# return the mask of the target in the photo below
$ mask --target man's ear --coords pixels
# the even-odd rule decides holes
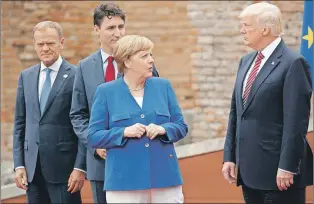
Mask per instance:
[[[94,31],[97,37],[99,37],[100,33],[100,28],[96,25],[94,25]]]
[[[60,40],[61,48],[62,49],[63,49],[65,38],[63,36]]]
[[[262,35],[264,36],[266,36],[271,32],[271,28],[268,26],[267,26],[263,28]]]

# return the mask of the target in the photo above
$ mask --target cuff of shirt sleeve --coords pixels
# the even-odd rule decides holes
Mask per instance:
[[[25,168],[24,169],[26,168],[23,166],[19,166],[15,168],[15,172],[17,169]]]
[[[298,173],[295,173],[285,170],[278,168],[280,171],[288,173],[295,175]]]
[[[86,173],[84,174],[88,173],[87,172],[83,170],[76,168],[73,169]]]

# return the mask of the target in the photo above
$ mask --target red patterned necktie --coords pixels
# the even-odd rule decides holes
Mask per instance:
[[[115,70],[113,64],[113,60],[115,59],[111,56],[110,56],[106,59],[108,60],[108,64],[106,70],[105,78],[105,82],[109,82],[110,81],[115,80]]]
[[[261,64],[261,62],[264,57],[262,53],[260,52],[258,52],[257,58],[255,62],[254,66],[247,80],[247,81],[243,95],[243,105],[244,107],[246,103],[252,86],[254,81],[255,81],[257,74]]]

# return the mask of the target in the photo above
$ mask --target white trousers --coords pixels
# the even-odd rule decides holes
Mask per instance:
[[[145,190],[123,191],[106,191],[106,197],[107,203],[184,203],[184,198],[182,190],[182,186],[178,186],[165,188],[160,188]]]

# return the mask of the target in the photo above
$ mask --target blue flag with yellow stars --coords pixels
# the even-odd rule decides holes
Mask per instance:
[[[303,23],[302,32],[301,51],[301,53],[305,58],[310,65],[311,69],[310,71],[311,73],[312,81],[314,84],[313,79],[314,81],[313,74],[313,0],[305,0],[304,3]]]

